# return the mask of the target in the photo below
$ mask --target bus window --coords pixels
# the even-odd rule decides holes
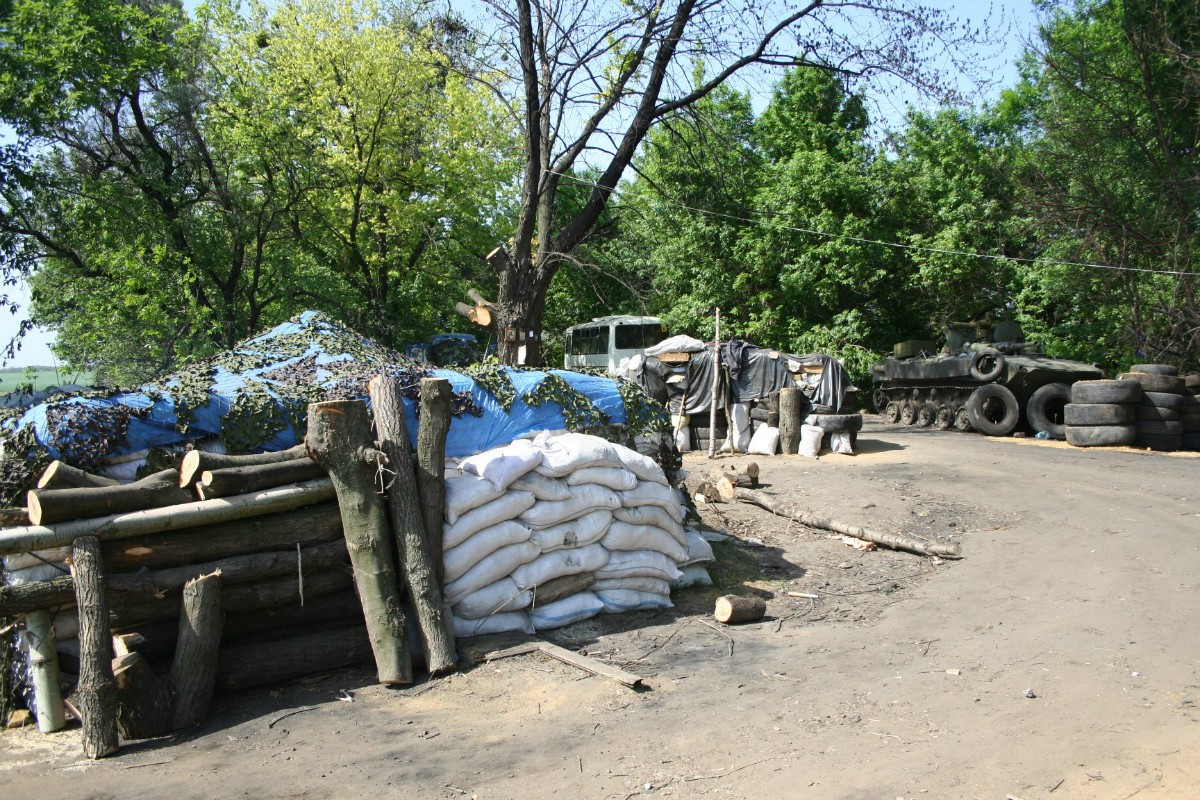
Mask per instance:
[[[617,350],[644,349],[659,343],[666,338],[666,326],[660,323],[655,324],[619,325],[616,328],[615,345]]]

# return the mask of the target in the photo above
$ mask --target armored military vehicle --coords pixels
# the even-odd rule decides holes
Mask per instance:
[[[886,422],[935,427],[941,429],[976,430],[988,435],[1003,436],[1012,433],[1023,422],[1036,432],[1044,432],[1054,439],[1064,437],[1063,408],[1070,400],[1070,383],[1103,378],[1102,371],[1094,365],[1046,356],[1035,343],[1026,343],[1019,325],[1011,321],[997,322],[988,317],[971,323],[951,323],[946,333],[946,345],[938,351],[934,342],[910,341],[895,344],[893,356],[873,365],[873,402]]]

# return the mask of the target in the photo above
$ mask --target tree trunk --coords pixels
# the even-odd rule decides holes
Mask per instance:
[[[194,492],[178,487],[178,472],[172,468],[127,485],[56,489],[34,489],[27,492],[27,503],[30,520],[33,525],[47,525],[68,520],[89,519],[127,512],[188,503],[196,499]]]
[[[25,639],[29,654],[30,670],[32,674],[35,709],[39,729],[44,733],[49,733],[62,729],[65,724],[65,715],[59,680],[59,665],[52,629],[52,615],[50,611],[40,610],[25,615]]]
[[[217,571],[189,581],[183,589],[183,607],[174,659],[170,673],[170,680],[175,692],[175,705],[171,723],[174,729],[190,727],[203,721],[208,715],[215,681],[218,653],[223,621],[221,606],[221,573]]]
[[[406,684],[412,682],[412,666],[405,633],[405,619],[400,603],[385,505],[376,491],[378,477],[382,472],[384,455],[371,447],[370,426],[365,405],[359,401],[330,401],[310,405],[306,446],[311,457],[328,470],[336,491],[346,540],[380,682],[386,684]]]
[[[75,541],[73,547],[72,568],[79,614],[80,671],[76,693],[79,708],[82,714],[83,750],[86,757],[97,760],[118,751],[118,690],[112,667],[113,657],[107,600],[98,539],[93,536],[82,536]]]
[[[302,458],[268,464],[232,467],[202,472],[196,489],[202,500],[241,494],[322,477],[326,474],[321,467],[306,456]]]
[[[209,453],[197,450],[190,451],[184,455],[179,469],[181,486],[189,486],[197,480],[202,472],[247,466],[262,465],[293,460],[306,457],[307,451],[304,444],[299,444],[287,450],[250,455],[229,455]]]
[[[542,366],[542,322],[545,294],[556,268],[550,262],[542,263],[533,253],[511,256],[500,247],[488,255],[488,261],[499,278],[498,297],[493,309],[493,322],[497,337],[499,358],[502,363],[512,365]]]
[[[442,551],[445,498],[444,468],[446,439],[450,424],[450,404],[451,386],[447,379],[422,378],[420,390],[420,411],[416,466],[416,474],[426,538],[433,560],[437,586],[443,587],[443,561],[440,555]]]
[[[416,613],[425,646],[427,665],[431,675],[452,670],[457,662],[450,622],[445,614],[442,592],[437,578],[434,555],[425,536],[425,527],[421,514],[419,493],[413,468],[402,398],[397,381],[393,378],[378,376],[370,381],[368,388],[375,416],[376,430],[380,445],[395,471],[387,493],[387,503],[399,553],[400,571]],[[439,508],[437,516],[440,525],[442,514]],[[440,550],[435,560],[441,561]]]
[[[779,396],[779,415],[780,449],[784,455],[798,454],[801,436],[802,416],[804,405],[804,394],[799,388],[783,388]]]

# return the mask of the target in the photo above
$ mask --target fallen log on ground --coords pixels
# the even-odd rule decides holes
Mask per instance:
[[[301,443],[287,450],[249,455],[234,455],[210,453],[197,450],[190,451],[184,455],[179,468],[179,478],[180,486],[185,487],[192,485],[203,472],[230,468],[270,464],[303,458],[307,456],[305,445]]]
[[[771,496],[760,491],[739,488],[735,490],[735,499],[759,506],[777,515],[788,518],[808,527],[834,532],[899,550],[903,550],[923,555],[946,557],[959,557],[961,553],[960,545],[947,545],[922,541],[898,534],[877,531],[810,514],[783,503]]]

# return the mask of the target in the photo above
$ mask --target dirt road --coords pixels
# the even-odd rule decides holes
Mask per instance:
[[[962,560],[938,560],[884,550],[865,552],[742,503],[704,512],[704,520],[734,536],[717,546],[719,587],[679,592],[674,610],[597,618],[547,638],[644,676],[648,689],[634,691],[535,654],[491,662],[450,678],[395,691],[376,687],[369,672],[349,671],[268,691],[222,697],[210,722],[176,737],[126,745],[118,756],[95,764],[83,761],[76,729],[45,737],[30,729],[0,735],[0,775],[6,798],[174,797],[629,798],[637,797],[816,798],[1200,798],[1200,623],[1200,459],[1183,455],[1073,449],[1064,445],[883,426],[872,422],[863,431],[857,456],[758,458],[766,488],[810,510],[854,523],[962,544]],[[731,591],[768,597],[767,620],[725,629],[711,621],[712,598]],[[708,459],[692,455],[685,468],[705,473]],[[786,597],[787,590],[818,594],[817,600]]]

